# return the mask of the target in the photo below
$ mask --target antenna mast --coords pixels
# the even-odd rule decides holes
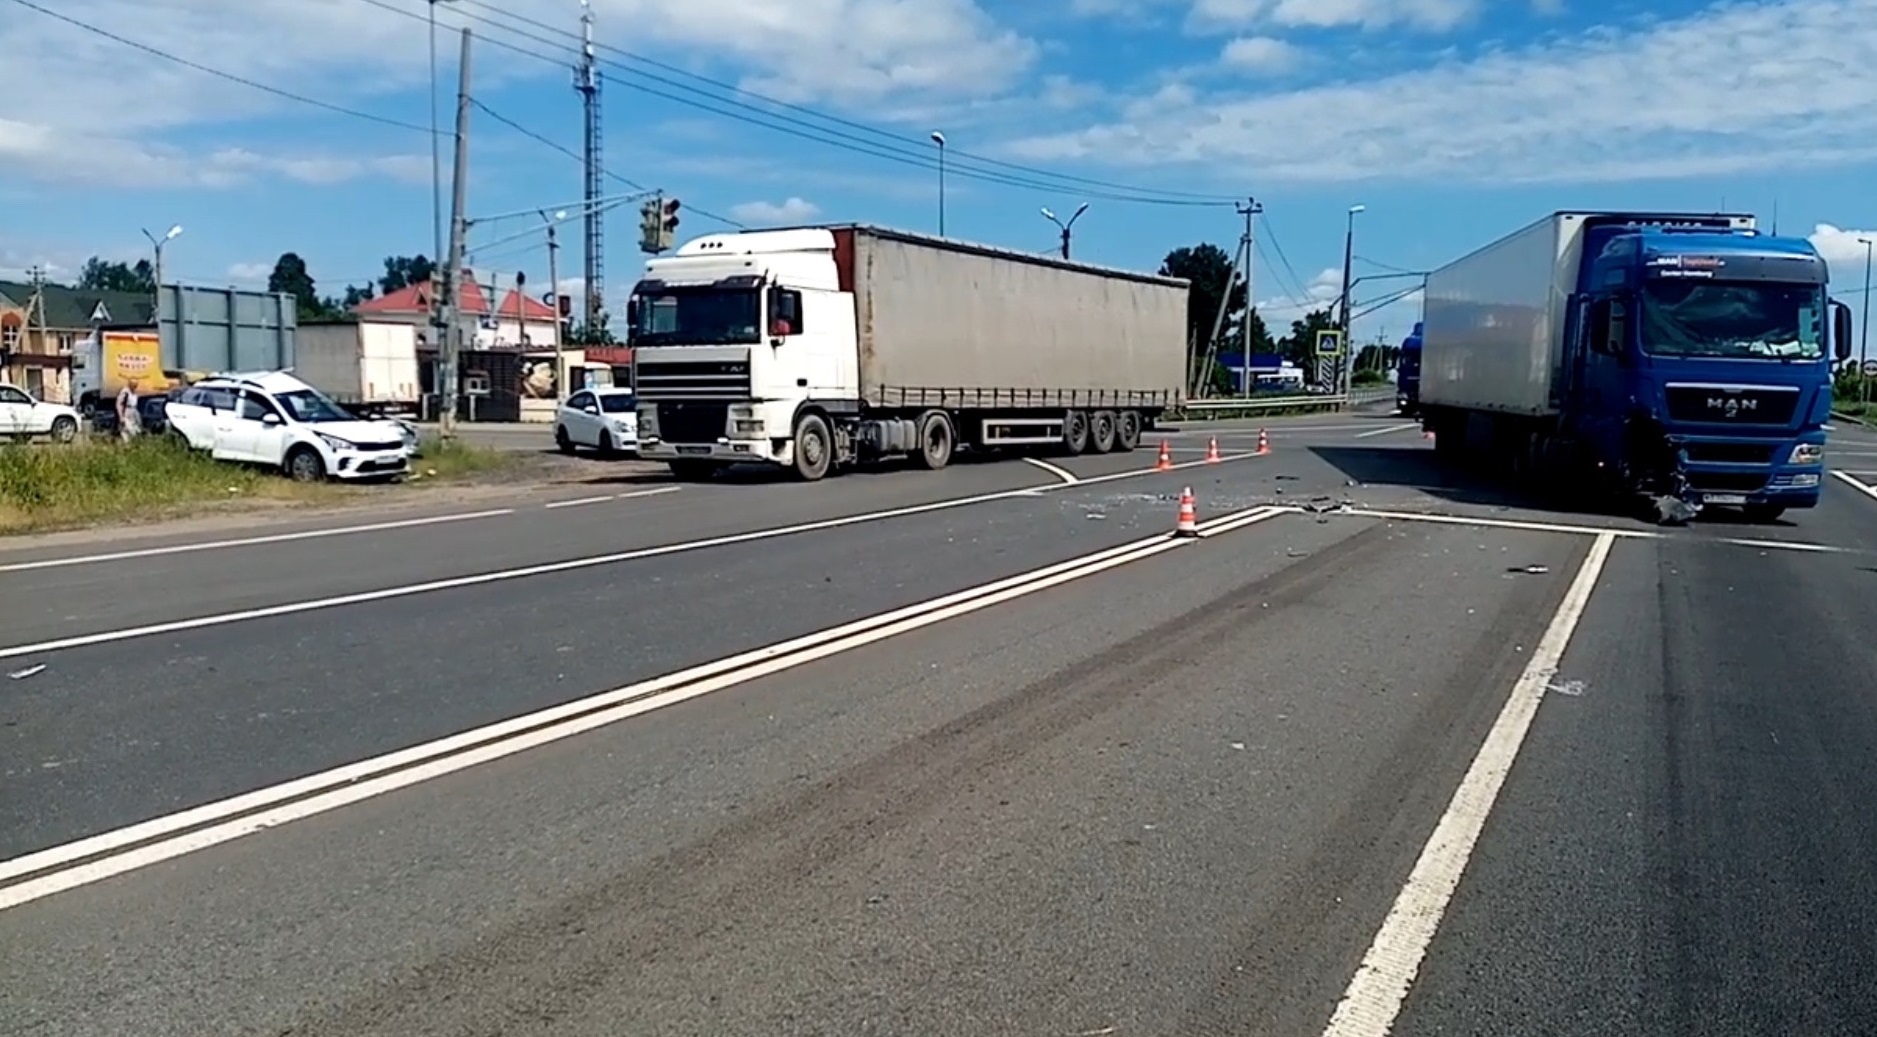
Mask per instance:
[[[581,21],[583,44],[581,61],[575,70],[575,89],[582,95],[584,112],[584,235],[585,323],[589,335],[597,335],[604,319],[603,215],[600,209],[603,150],[601,123],[601,78],[597,68],[593,35],[594,20],[590,0],[581,0]]]

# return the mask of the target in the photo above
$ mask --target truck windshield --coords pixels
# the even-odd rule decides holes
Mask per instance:
[[[1825,307],[1822,288],[1794,283],[1733,283],[1708,281],[1664,280],[1649,283],[1644,290],[1640,325],[1644,350],[1658,356],[1813,360],[1823,357],[1822,315]]]
[[[644,346],[756,344],[760,341],[760,297],[754,289],[734,290],[700,287],[667,289],[656,294],[639,296],[634,336],[635,344]]]

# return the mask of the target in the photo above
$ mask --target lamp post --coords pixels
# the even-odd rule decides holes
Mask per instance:
[[[1342,289],[1340,299],[1340,340],[1345,359],[1338,364],[1337,388],[1346,393],[1349,388],[1349,373],[1352,362],[1350,346],[1350,300],[1353,253],[1353,224],[1355,215],[1366,211],[1366,205],[1358,204],[1349,207],[1346,214],[1345,252],[1342,277]]]
[[[166,233],[159,238],[146,229],[141,229],[143,234],[152,244],[154,253],[153,284],[156,298],[160,301],[163,278],[163,255],[166,244],[180,235],[184,229],[179,223],[170,227]]]
[[[1070,258],[1072,228],[1076,221],[1088,208],[1090,204],[1083,202],[1072,214],[1066,222],[1059,219],[1050,208],[1044,207],[1040,210],[1042,215],[1057,226],[1060,231],[1060,257],[1066,260]]]
[[[1868,375],[1866,367],[1869,361],[1868,351],[1872,273],[1873,239],[1860,238],[1859,241],[1866,247],[1866,267],[1864,283],[1860,336],[1859,363],[1860,397],[1861,403],[1868,404],[1870,400],[1870,385],[1872,380]]]
[[[945,237],[945,160],[946,138],[942,132],[934,131],[929,136],[938,149],[938,233],[940,237]]]
[[[558,253],[557,224],[567,218],[567,212],[561,209],[550,215],[544,210],[539,213],[546,224],[550,282],[547,301],[552,311],[552,326],[554,330],[556,359],[556,383],[557,401],[564,402],[568,394],[566,383],[566,369],[564,355],[565,336],[562,327],[558,273]]]
[[[436,10],[438,3],[451,3],[455,0],[428,0],[430,127],[432,168],[433,241],[432,264],[440,264],[443,250],[443,237],[441,207],[441,166],[438,121],[437,67]]]

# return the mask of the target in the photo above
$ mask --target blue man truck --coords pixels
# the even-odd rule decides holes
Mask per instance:
[[[1813,508],[1820,497],[1831,394],[1830,359],[1850,356],[1850,309],[1827,297],[1828,266],[1808,240],[1762,235],[1751,215],[1635,212],[1557,212],[1433,272],[1427,282],[1419,391],[1420,417],[1442,462],[1494,469],[1551,489],[1611,493],[1648,505],[1657,522],[1683,522],[1708,505],[1740,508],[1754,521],[1773,521],[1789,508]]]
[[[1397,368],[1397,411],[1403,416],[1414,417],[1419,414],[1419,398],[1424,322],[1416,322],[1411,334],[1405,338],[1401,344]]]

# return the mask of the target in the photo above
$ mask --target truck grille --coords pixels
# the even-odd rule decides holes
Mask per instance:
[[[712,444],[726,435],[728,410],[728,403],[660,401],[657,406],[658,437],[665,442],[687,444]]]
[[[1665,394],[1669,418],[1679,422],[1737,425],[1788,425],[1792,419],[1801,395],[1796,388],[1719,385],[1668,385]]]
[[[1772,463],[1776,444],[1707,442],[1694,441],[1685,444],[1684,448],[1688,461],[1695,463],[1718,463],[1763,465]]]
[[[751,392],[750,370],[748,361],[641,361],[636,366],[637,392],[642,400],[705,399],[748,400]]]

